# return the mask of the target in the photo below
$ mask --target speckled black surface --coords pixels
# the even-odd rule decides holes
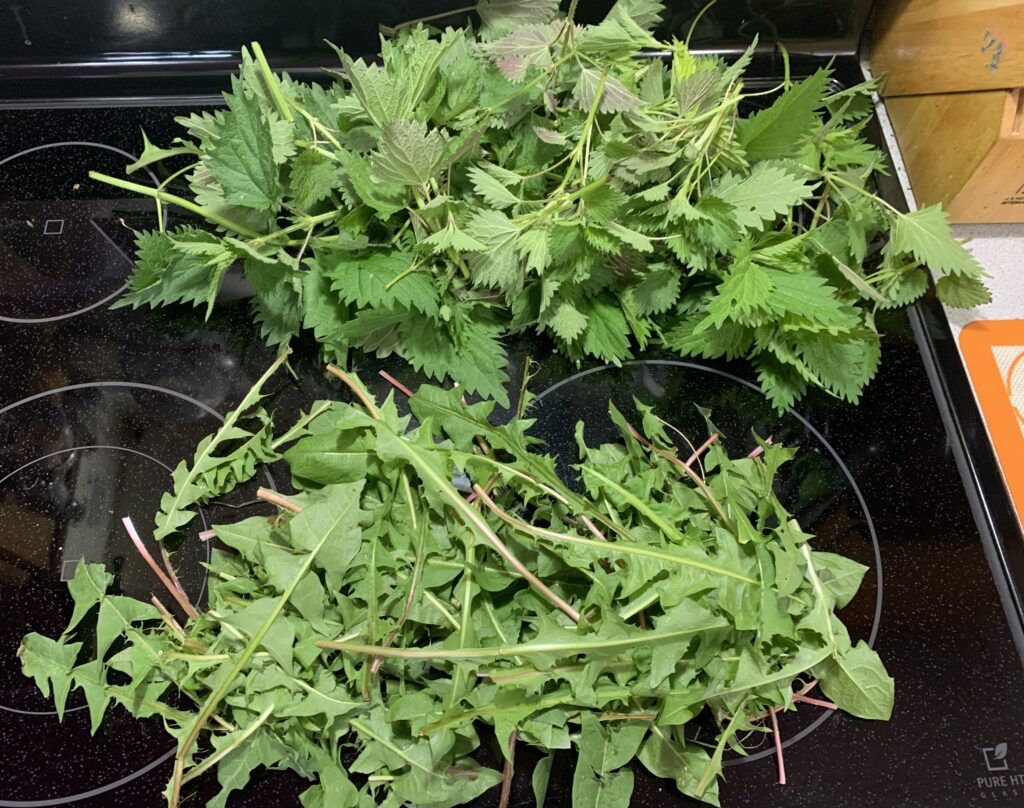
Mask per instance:
[[[146,593],[153,583],[126,546],[117,520],[127,514],[146,526],[168,472],[242,395],[270,359],[242,300],[225,302],[206,324],[197,312],[111,310],[104,300],[119,289],[130,262],[115,249],[130,249],[130,234],[116,220],[145,227],[153,210],[85,183],[87,167],[117,173],[128,159],[97,147],[52,147],[0,164],[0,807],[74,804],[85,808],[158,807],[171,747],[159,726],[134,721],[115,711],[92,738],[79,699],[72,697],[63,725],[17,671],[16,641],[27,630],[55,633],[67,617],[69,602],[60,579],[70,554],[107,562],[127,594]],[[905,314],[882,322],[887,333],[883,369],[860,405],[852,408],[815,396],[801,409],[807,420],[773,417],[758,394],[739,382],[704,369],[661,364],[600,371],[554,388],[576,371],[537,347],[518,346],[517,363],[528,351],[543,364],[533,392],[553,389],[537,403],[538,430],[556,448],[565,446],[576,418],[587,419],[589,440],[601,439],[608,397],[627,409],[634,393],[687,430],[700,430],[693,403],[709,407],[737,452],[749,449],[748,428],[803,447],[801,480],[783,491],[806,525],[819,532],[819,545],[858,557],[873,569],[861,593],[843,615],[855,637],[872,637],[898,683],[893,722],[881,725],[834,714],[806,733],[822,716],[816,707],[783,717],[789,785],[777,786],[774,758],[760,749],[745,762],[730,761],[722,796],[725,806],[1018,806],[1024,801],[1024,676]],[[60,141],[92,141],[132,152],[142,124],[157,140],[174,110],[131,110],[0,111],[0,162],[24,149]],[[299,381],[277,380],[273,405],[288,412],[320,395],[339,392],[307,356],[298,356]],[[303,784],[291,776],[263,776],[232,806],[294,806]],[[670,785],[638,773],[635,805],[686,805]],[[184,582],[195,594],[202,586],[198,521],[179,551]],[[557,763],[548,805],[567,805],[572,762],[567,756]],[[529,805],[529,753],[521,755],[515,804]],[[1006,771],[988,772],[983,750],[1007,743]],[[24,222],[65,218],[61,234],[39,235]],[[202,516],[209,522],[239,515],[224,506],[212,506]],[[379,363],[364,362],[366,377],[380,391],[385,384],[371,375]],[[86,229],[82,217],[101,222],[106,239]],[[216,784],[206,781],[192,799],[201,804]],[[1004,777],[1007,785],[981,786],[984,777]],[[745,367],[714,366],[746,379]],[[244,503],[252,494],[239,490],[229,502]],[[876,625],[879,580],[885,593]],[[877,537],[877,561],[867,514]]]

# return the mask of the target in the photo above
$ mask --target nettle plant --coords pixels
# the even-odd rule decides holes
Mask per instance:
[[[506,336],[526,329],[542,333],[571,359],[619,363],[636,351],[659,346],[684,356],[748,358],[775,406],[786,407],[812,386],[855,402],[880,364],[876,311],[909,303],[928,291],[927,267],[939,275],[935,291],[947,305],[966,306],[988,300],[980,266],[952,236],[940,207],[903,214],[873,193],[872,177],[885,170],[883,155],[862,136],[872,111],[870,83],[833,93],[827,69],[783,87],[768,108],[742,118],[743,76],[751,51],[731,65],[652,36],[662,5],[651,0],[619,0],[600,24],[580,26],[558,13],[558,0],[482,1],[479,31],[406,27],[382,41],[380,62],[358,61],[339,51],[344,69],[330,86],[300,83],[271,71],[258,45],[247,51],[224,108],[178,119],[186,132],[163,149],[149,142],[129,171],[167,160],[170,173],[157,190],[101,174],[93,177],[176,205],[206,220],[139,234],[137,263],[123,304],[157,306],[179,301],[212,307],[228,268],[240,261],[254,293],[253,306],[268,343],[284,346],[304,329],[312,331],[328,358],[342,362],[350,349],[401,356],[432,379],[456,379],[466,389],[503,400]],[[171,193],[183,178],[188,194]]]

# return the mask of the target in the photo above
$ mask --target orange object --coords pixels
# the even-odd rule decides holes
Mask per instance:
[[[960,333],[960,347],[1007,486],[1020,519],[1024,523],[1024,320],[971,321]]]

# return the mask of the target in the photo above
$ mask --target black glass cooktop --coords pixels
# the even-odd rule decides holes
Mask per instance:
[[[145,596],[155,584],[119,526],[125,514],[146,526],[174,467],[241,397],[271,359],[241,299],[225,302],[206,323],[197,311],[111,309],[130,268],[132,231],[155,224],[153,203],[125,197],[86,180],[89,168],[119,175],[138,147],[140,125],[159,143],[170,138],[174,108],[0,110],[0,404],[0,808],[74,804],[83,808],[159,808],[173,747],[161,727],[112,711],[93,736],[82,699],[72,693],[63,722],[20,671],[14,651],[25,632],[59,633],[71,610],[64,583],[78,557],[106,564],[124,593]],[[864,587],[842,616],[854,636],[874,643],[897,681],[896,706],[891,723],[864,722],[808,704],[782,718],[788,785],[778,785],[774,751],[769,744],[729,761],[721,796],[724,806],[1016,806],[1024,804],[1024,672],[996,585],[1004,579],[991,571],[958,471],[908,315],[887,316],[883,369],[857,408],[814,396],[797,413],[775,416],[740,365],[693,363],[653,356],[620,368],[574,369],[539,345],[515,345],[512,358],[520,367],[528,353],[542,365],[532,384],[538,432],[566,463],[572,459],[572,425],[584,418],[590,442],[609,436],[608,399],[626,410],[637,395],[690,435],[704,429],[695,405],[709,408],[736,453],[749,451],[751,430],[802,449],[779,493],[818,536],[818,546],[852,556],[871,568]],[[189,595],[202,599],[203,524],[251,513],[251,490],[241,490],[207,509],[181,540],[178,569]],[[341,395],[308,355],[295,359],[298,380],[278,379],[273,405],[287,412],[321,395]],[[296,806],[303,782],[273,772],[230,802],[231,806]],[[636,805],[684,806],[671,784],[637,773]],[[568,755],[557,762],[548,805],[567,806],[572,762]],[[520,756],[514,805],[531,805],[528,753]],[[378,393],[388,389],[376,362],[358,368]],[[202,805],[217,786],[207,781],[190,799]],[[410,371],[387,366],[410,386],[419,381]],[[917,323],[936,315],[927,307],[911,317]]]

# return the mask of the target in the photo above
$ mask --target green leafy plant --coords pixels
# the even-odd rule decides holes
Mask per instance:
[[[872,192],[872,176],[885,170],[884,156],[862,137],[871,112],[870,83],[833,93],[827,69],[783,88],[771,105],[743,118],[740,109],[765,95],[742,89],[750,52],[731,65],[652,36],[662,5],[652,0],[619,0],[601,24],[580,26],[557,15],[557,0],[516,3],[482,0],[480,32],[405,27],[383,42],[379,65],[339,54],[345,70],[329,88],[273,74],[256,43],[247,51],[224,108],[179,118],[186,133],[164,149],[149,142],[130,171],[171,158],[173,171],[158,190],[96,173],[95,178],[172,203],[205,219],[211,230],[188,224],[138,235],[138,259],[124,304],[156,306],[179,301],[212,307],[226,270],[239,260],[255,294],[253,306],[269,344],[285,345],[304,328],[313,332],[330,360],[343,361],[349,348],[401,356],[434,379],[454,378],[467,389],[500,399],[504,395],[505,335],[526,329],[544,333],[567,357],[617,363],[639,350],[658,345],[685,356],[749,358],[767,394],[780,409],[814,386],[854,402],[877,369],[880,351],[874,311],[912,302],[929,288],[925,266],[941,275],[935,290],[945,303],[967,306],[987,299],[980,266],[951,235],[945,215],[937,206],[902,214]],[[183,176],[189,186],[186,198],[168,190]],[[653,50],[671,58],[635,58]]]
[[[489,419],[494,402],[464,405],[458,392],[425,385],[408,402],[419,426],[400,414],[392,397],[378,405],[356,379],[333,367],[360,403],[323,402],[271,444],[284,452],[297,495],[259,491],[281,513],[215,526],[206,605],[190,604],[164,556],[165,569],[144,550],[129,520],[125,524],[186,617],[181,623],[157,596],[147,603],[111,593],[113,578],[101,565],[81,563],[70,585],[75,611],[60,638],[28,634],[19,651],[23,668],[62,713],[71,688],[84,690],[95,732],[113,703],[141,718],[159,716],[179,746],[167,801],[176,808],[194,780],[215,768],[221,791],[208,805],[220,806],[260,768],[290,769],[315,782],[300,797],[305,808],[463,804],[501,783],[506,806],[518,743],[547,754],[532,774],[541,805],[554,750],[576,747],[579,757],[572,786],[574,805],[628,806],[635,761],[688,795],[715,805],[725,749],[743,752],[741,734],[769,732],[778,711],[796,709],[816,684],[838,707],[864,719],[889,718],[894,686],[875,652],[862,642],[854,644],[834,611],[852,600],[867,568],[839,555],[819,551],[773,492],[773,479],[795,451],[760,440],[746,456],[729,457],[716,431],[687,461],[677,455],[670,426],[637,402],[634,425],[612,408],[622,441],[588,448],[578,427],[580,491],[558,478],[553,457],[537,453],[527,419],[496,427]],[[266,452],[228,424],[189,468],[176,470],[170,501],[182,504],[195,479],[204,479],[208,497],[242,483]],[[219,478],[201,472],[211,454],[238,459],[234,446],[254,462]],[[271,422],[259,408],[259,385],[227,423]],[[502,773],[477,761],[485,727],[505,758]],[[712,748],[692,741],[693,721],[716,737]],[[163,507],[162,524],[183,525],[182,510]]]

